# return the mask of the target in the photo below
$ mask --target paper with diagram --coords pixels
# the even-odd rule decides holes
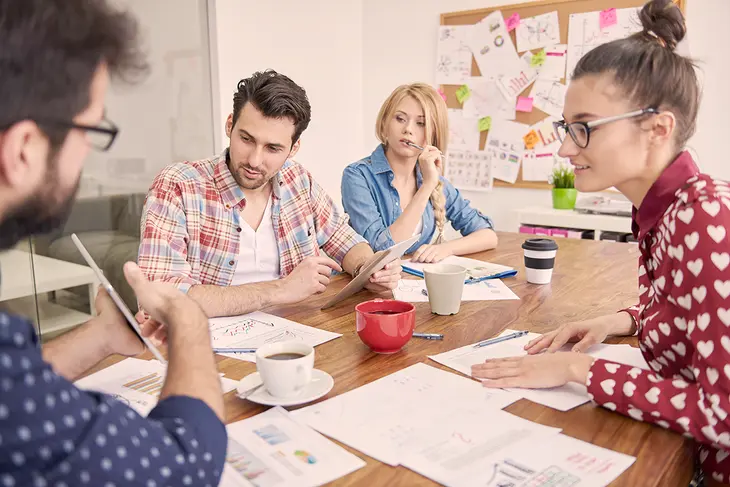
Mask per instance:
[[[540,336],[536,333],[529,333],[521,337],[481,347],[476,347],[472,344],[454,350],[429,357],[431,359],[471,377],[471,367],[488,359],[522,356],[527,354],[524,348],[528,342]],[[589,401],[586,388],[583,384],[570,383],[564,386],[548,389],[521,389],[517,388],[508,390],[528,400],[562,411],[566,411],[585,403]],[[640,351],[628,345],[611,345],[602,344],[591,347],[587,353],[595,357],[627,364],[639,368],[649,369]],[[506,330],[498,336],[514,333],[515,330]]]
[[[396,372],[363,386],[314,405],[295,411],[294,417],[326,435],[344,443],[384,463],[394,466],[398,465],[405,453],[419,447],[423,438],[436,423],[450,424],[457,429],[459,419],[469,414],[480,415],[480,421],[489,424],[498,422],[508,414],[499,410],[514,402],[519,397],[505,391],[486,390],[478,382],[420,363]]]
[[[567,86],[559,81],[553,80],[547,80],[538,78],[532,88],[530,96],[533,98],[533,103],[535,107],[552,116],[558,118],[562,118],[565,101]]]
[[[447,152],[445,177],[456,187],[465,190],[488,192],[492,190],[493,184],[491,157],[487,151],[450,150]]]
[[[571,14],[569,18],[568,41],[568,52],[566,72],[567,77],[571,78],[575,67],[582,56],[597,46],[614,40],[624,38],[642,30],[638,15],[641,7],[633,8],[616,9],[616,24],[602,29],[600,23],[600,11]]]
[[[560,41],[560,28],[557,10],[548,13],[532,17],[520,19],[520,23],[516,30],[517,51],[522,52],[530,50],[537,49],[553,44],[558,44]]]
[[[209,319],[212,347],[217,348],[257,348],[269,343],[294,340],[305,343],[313,347],[342,336],[340,334],[304,325],[282,318],[262,312],[255,312],[246,315]],[[255,353],[224,353],[221,355],[255,363]]]
[[[545,47],[545,61],[538,69],[538,77],[542,79],[557,80],[561,80],[565,78],[567,57],[567,44],[558,44]]]
[[[508,72],[520,61],[504,21],[501,11],[497,10],[486,16],[479,22],[473,26],[471,33],[467,42],[477,63],[482,76],[487,77],[495,77]]]
[[[568,487],[580,485],[600,487],[609,485],[634,463],[635,458],[581,441],[563,434],[526,430],[526,438],[505,433],[492,436],[494,444],[483,442],[480,429],[490,427],[507,430],[510,425],[484,424],[475,423],[474,427],[464,439],[465,445],[454,440],[435,446],[426,443],[422,450],[405,458],[403,465],[447,487],[496,487],[509,486],[532,487]]]
[[[127,358],[75,382],[76,386],[82,389],[98,391],[111,395],[121,402],[136,410],[140,414],[146,416],[156,405],[166,377],[166,366],[155,360],[145,360],[133,358]],[[222,393],[226,393],[236,388],[238,382],[221,376]]]
[[[463,26],[440,26],[438,34],[436,77],[436,84],[449,84],[460,85],[466,82],[469,78],[471,74],[472,58],[472,54],[467,43],[472,27],[470,24]]]
[[[485,149],[489,152],[492,162],[492,171],[493,177],[513,184],[516,182],[519,173],[520,163],[524,149],[524,144],[523,137],[529,127],[525,124],[509,121],[494,121],[488,134]]]
[[[522,180],[527,181],[542,181],[547,183],[554,167],[559,163],[556,154],[560,147],[560,143],[554,143],[547,146],[541,146],[532,150],[528,150],[524,152],[522,160]]]
[[[479,139],[480,135],[478,127],[478,118],[465,115],[462,109],[458,109],[448,108],[449,134],[449,148],[470,151],[477,151],[479,148]]]
[[[480,77],[473,77],[466,81],[471,91],[471,95],[463,104],[463,116],[478,119],[484,117],[489,116],[493,119],[513,120],[516,115],[514,100],[509,100],[504,97],[497,84],[497,80]]]
[[[461,301],[489,301],[512,300],[519,300],[519,297],[503,282],[498,279],[492,279],[469,284],[464,284]],[[397,288],[393,292],[395,299],[412,303],[423,302],[429,302],[428,297],[426,284],[423,279],[403,279],[399,281]]]
[[[295,419],[284,408],[276,407],[265,412],[227,426],[229,439],[224,472],[220,485],[226,487],[252,486],[257,487],[314,487],[328,483],[364,467],[366,463]]]
[[[528,51],[521,56],[516,64],[514,64],[512,69],[506,70],[505,73],[497,78],[497,86],[505,99],[514,105],[518,95],[524,91],[537,79],[538,73],[537,67],[533,66],[531,61],[533,56],[531,52]]]

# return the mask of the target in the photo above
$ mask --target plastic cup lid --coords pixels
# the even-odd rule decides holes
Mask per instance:
[[[522,244],[522,248],[526,250],[537,251],[553,251],[558,249],[558,245],[554,240],[545,238],[536,238],[534,239],[528,239]]]

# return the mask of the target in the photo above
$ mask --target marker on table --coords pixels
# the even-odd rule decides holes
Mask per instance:
[[[216,353],[255,353],[257,349],[253,348],[213,348],[213,352]]]
[[[502,342],[508,340],[521,337],[529,333],[528,331],[519,331],[514,333],[500,337],[498,337],[480,342],[474,345],[474,348],[478,348],[489,345]]]
[[[412,336],[418,338],[422,338],[430,340],[443,340],[444,335],[442,334],[428,333],[417,333],[413,332]]]

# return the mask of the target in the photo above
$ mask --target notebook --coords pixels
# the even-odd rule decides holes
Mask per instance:
[[[451,256],[436,264],[430,264],[413,262],[409,260],[402,263],[402,267],[404,272],[420,277],[424,277],[423,270],[428,266],[432,266],[440,264],[446,264],[457,265],[463,267],[467,270],[467,275],[466,284],[471,283],[478,282],[489,279],[498,279],[516,276],[517,270],[510,267],[458,256]]]

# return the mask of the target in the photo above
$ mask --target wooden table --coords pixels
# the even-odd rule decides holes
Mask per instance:
[[[417,303],[416,329],[420,332],[444,333],[444,341],[411,340],[401,352],[393,355],[379,355],[372,352],[360,341],[355,332],[354,306],[375,296],[362,292],[328,310],[320,311],[318,307],[347,283],[347,278],[335,278],[325,293],[299,304],[270,308],[264,311],[308,325],[343,334],[343,337],[316,347],[316,367],[330,373],[335,379],[335,387],[323,400],[348,391],[418,362],[425,362],[432,366],[442,367],[426,357],[494,336],[506,328],[545,333],[568,321],[585,319],[614,312],[638,301],[637,286],[638,247],[630,244],[566,239],[558,240],[559,248],[552,284],[544,286],[531,285],[525,281],[521,243],[526,237],[516,234],[500,233],[499,249],[478,254],[471,257],[518,268],[518,276],[503,281],[520,297],[520,301],[463,302],[459,313],[452,317],[432,315],[428,303]],[[564,434],[616,451],[637,457],[636,461],[612,486],[687,486],[692,476],[692,442],[675,433],[619,415],[589,403],[567,412],[562,412],[521,399],[504,410],[535,422],[562,429]],[[390,467],[346,446],[342,446],[367,461],[367,466],[333,483],[338,486],[429,486],[435,483],[403,467]],[[234,422],[262,412],[267,408],[237,398],[232,392],[225,397],[227,422]],[[255,364],[218,356],[219,369],[229,378],[240,379],[255,371]],[[611,339],[610,343],[628,343],[636,346],[636,338]]]

